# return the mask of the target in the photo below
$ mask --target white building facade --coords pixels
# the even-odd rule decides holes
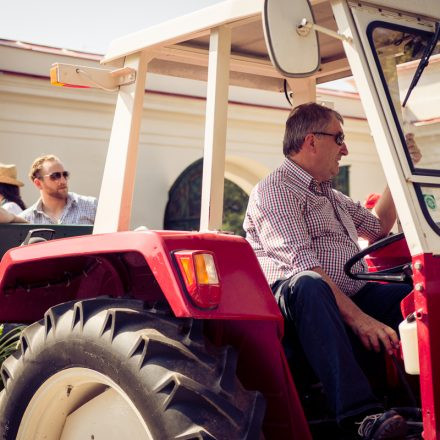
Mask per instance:
[[[38,193],[27,177],[30,164],[38,156],[51,153],[59,156],[71,174],[70,189],[81,194],[98,196],[112,122],[116,94],[94,89],[71,89],[50,86],[49,71],[52,62],[98,66],[99,56],[7,41],[0,39],[0,162],[17,164],[20,179],[26,183],[22,190],[23,199],[28,206],[37,199]],[[176,78],[151,74],[147,89],[140,137],[138,166],[132,217],[132,228],[144,225],[152,229],[162,229],[169,190],[182,172],[193,163],[202,157],[204,130],[204,84],[194,81],[182,81]],[[281,163],[284,124],[289,112],[289,107],[282,92],[278,94],[231,87],[228,123],[226,177],[248,193],[257,182]],[[349,166],[349,193],[353,199],[363,201],[370,192],[382,192],[386,183],[357,93],[318,88],[318,98],[332,106],[344,115],[347,144],[350,153],[340,164]]]

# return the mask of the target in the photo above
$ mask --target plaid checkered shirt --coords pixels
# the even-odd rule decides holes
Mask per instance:
[[[19,215],[25,219],[30,223],[39,224],[86,224],[93,225],[96,213],[97,204],[97,200],[95,197],[79,195],[70,191],[67,197],[67,202],[62,214],[58,222],[56,222],[43,211],[42,200],[40,199],[33,205],[22,212]]]
[[[251,193],[244,223],[246,238],[253,248],[270,285],[280,279],[285,279],[303,271],[321,267],[346,295],[351,296],[365,285],[365,281],[350,279],[344,272],[343,268],[348,259],[359,252],[358,236],[373,241],[382,236],[380,223],[378,219],[366,209],[343,194],[333,189],[330,181],[321,183],[321,189],[315,179],[287,157],[281,166],[260,182]],[[362,260],[353,267],[353,272],[366,271],[366,263]]]

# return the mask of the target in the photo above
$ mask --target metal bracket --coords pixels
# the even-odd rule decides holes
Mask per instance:
[[[305,37],[309,34],[312,29],[332,37],[346,42],[352,45],[353,39],[350,37],[326,28],[317,24],[308,22],[307,18],[303,18],[300,23],[296,28],[298,35]]]
[[[54,63],[51,68],[50,73],[51,85],[79,88],[96,88],[108,91],[117,91],[120,86],[134,83],[136,79],[136,70],[132,68],[126,67],[113,70],[66,64]]]

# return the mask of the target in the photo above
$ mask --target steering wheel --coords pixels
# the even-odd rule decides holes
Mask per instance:
[[[360,280],[402,283],[407,283],[412,284],[412,269],[410,261],[384,270],[373,272],[364,272],[352,273],[352,269],[354,265],[367,255],[401,240],[405,238],[403,233],[388,236],[374,243],[361,251],[348,260],[344,266],[344,270],[347,276],[353,279]]]

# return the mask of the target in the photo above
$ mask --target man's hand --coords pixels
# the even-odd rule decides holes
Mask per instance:
[[[415,141],[415,138],[413,133],[407,133],[405,136],[407,147],[411,158],[414,165],[418,163],[421,159],[422,155]]]
[[[360,339],[365,347],[370,350],[373,349],[378,352],[381,350],[380,343],[382,343],[385,349],[389,354],[393,354],[393,350],[399,347],[399,339],[396,332],[388,326],[378,321],[365,313],[348,297],[342,292],[322,268],[318,267],[313,270],[322,276],[322,277],[329,285],[333,292],[342,317],[344,321],[354,332]]]
[[[13,221],[15,216],[13,214],[2,208],[0,208],[0,223],[9,223]]]
[[[29,223],[25,219],[18,215],[14,215],[14,219],[10,222],[15,223]]]
[[[392,356],[394,349],[399,347],[399,339],[396,332],[391,328],[362,312],[350,324],[350,325],[355,334],[360,338],[363,344],[367,349],[372,350],[372,349],[378,352],[381,350],[380,343],[382,343],[386,351]]]

